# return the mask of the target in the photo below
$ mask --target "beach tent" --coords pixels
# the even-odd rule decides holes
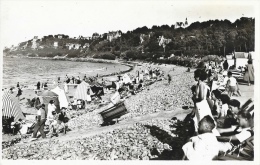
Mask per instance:
[[[59,87],[58,85],[57,87],[51,90],[53,92],[57,94],[58,96],[59,103],[60,107],[64,107],[67,108],[68,106],[68,99],[66,95],[64,90],[60,88]]]
[[[123,78],[123,83],[128,84],[128,83],[132,83],[131,79],[130,78],[127,74],[124,74],[122,80]]]
[[[55,93],[49,90],[44,90],[46,91],[43,91],[39,97],[41,97],[39,98],[43,100],[41,101],[44,105],[45,103],[45,110],[47,110],[46,112],[48,113],[48,105],[50,101],[51,100],[55,101],[54,104],[57,108],[57,112],[59,112],[60,109],[58,97],[58,94]]]
[[[7,118],[8,118],[14,117],[14,122],[18,121],[20,119],[25,119],[25,118],[20,107],[18,100],[11,94],[9,90],[8,91],[4,91],[2,97],[2,117]]]
[[[74,98],[79,99],[86,100],[87,98],[87,89],[89,89],[90,87],[90,95],[93,95],[93,92],[92,91],[89,84],[84,81],[82,81],[77,87],[76,92],[75,90]]]
[[[94,82],[93,82],[89,85],[91,85],[91,89],[93,93],[92,95],[100,95],[98,96],[104,95],[104,89],[102,88],[104,88],[102,84],[101,84],[96,81]]]

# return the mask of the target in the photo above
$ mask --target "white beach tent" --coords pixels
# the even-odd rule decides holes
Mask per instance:
[[[64,90],[60,88],[59,87],[58,85],[57,87],[51,90],[53,92],[57,94],[58,96],[58,97],[60,108],[64,107],[67,108],[68,106],[68,99],[66,95]]]
[[[128,83],[132,83],[132,82],[129,76],[125,73],[125,75],[124,73],[122,80],[123,78],[123,83],[127,84]]]
[[[14,122],[18,121],[20,119],[25,119],[25,118],[20,107],[18,100],[11,94],[9,90],[7,90],[3,92],[2,99],[2,115],[5,119],[6,118],[14,117]]]
[[[74,98],[78,99],[87,100],[87,89],[90,89],[90,95],[93,95],[94,94],[91,89],[89,84],[84,81],[82,81],[77,87],[76,92],[75,90]]]

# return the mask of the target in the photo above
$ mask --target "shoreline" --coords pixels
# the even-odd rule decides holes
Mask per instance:
[[[129,67],[129,69],[125,70],[124,70],[117,72],[113,70],[112,69],[110,73],[105,73],[104,75],[100,74],[98,78],[99,79],[103,78],[104,77],[114,76],[117,75],[127,73],[134,69],[134,63],[128,62],[127,63],[123,61],[113,60],[98,59],[90,58],[59,58],[41,57],[28,57],[10,56],[5,56],[8,58],[15,58],[20,59],[18,58],[33,59],[50,60],[58,61],[56,60],[63,61],[80,62],[98,63],[111,64],[117,64]],[[2,88],[2,89],[9,88],[13,86],[15,85],[9,85],[11,84],[5,85],[3,83]],[[27,87],[32,86],[34,87],[35,85],[28,83],[29,84],[24,84],[24,85],[26,88],[23,89],[29,88]],[[91,75],[90,77],[92,77]]]

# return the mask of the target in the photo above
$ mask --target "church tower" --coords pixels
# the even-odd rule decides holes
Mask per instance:
[[[185,27],[189,26],[188,25],[187,16],[185,22]]]

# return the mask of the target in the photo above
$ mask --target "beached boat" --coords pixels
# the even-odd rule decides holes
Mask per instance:
[[[110,124],[113,120],[114,119],[120,118],[123,115],[127,113],[128,113],[128,112],[124,104],[124,102],[121,102],[121,103],[114,105],[114,106],[107,109],[99,113],[102,117],[104,122],[104,124]]]

